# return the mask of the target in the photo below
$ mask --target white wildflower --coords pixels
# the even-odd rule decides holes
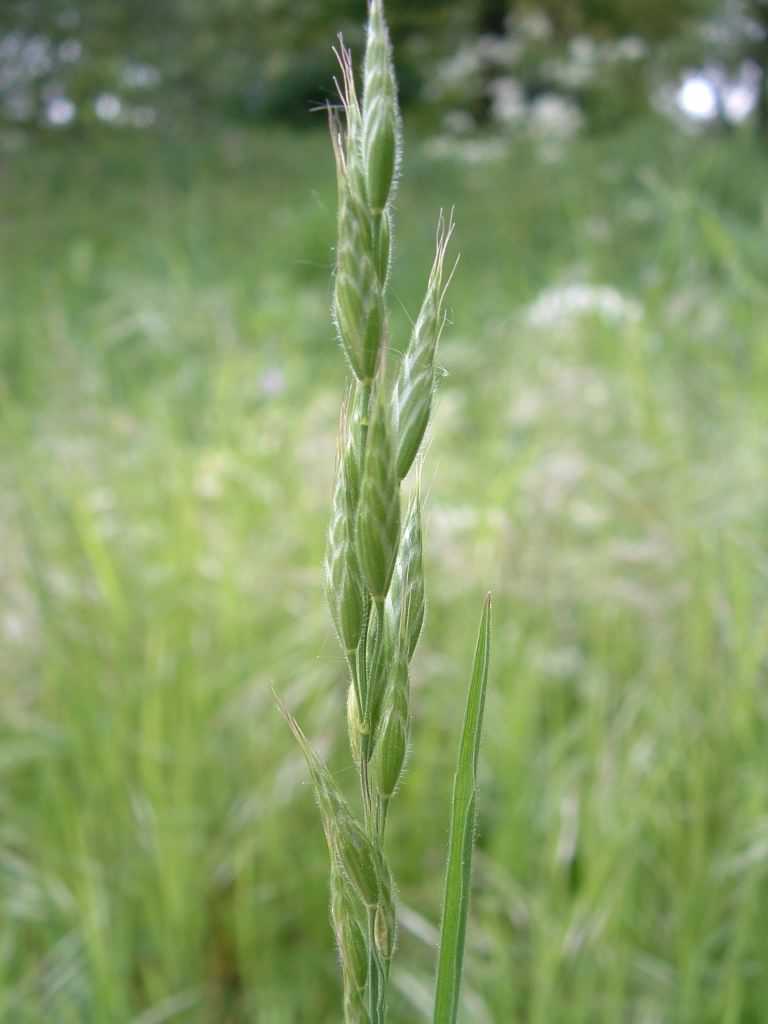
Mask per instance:
[[[526,318],[529,325],[538,328],[552,328],[585,316],[594,316],[611,322],[638,322],[642,316],[642,307],[637,301],[626,296],[613,287],[604,285],[568,284],[543,290],[528,308]]]

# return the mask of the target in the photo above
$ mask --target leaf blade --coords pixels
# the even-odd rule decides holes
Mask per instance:
[[[476,812],[477,767],[485,700],[490,653],[491,597],[489,593],[485,601],[480,623],[451,799],[451,815],[434,1008],[434,1024],[455,1024],[457,1018],[470,890],[472,853]]]

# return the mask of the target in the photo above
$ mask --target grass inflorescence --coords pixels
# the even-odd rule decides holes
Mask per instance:
[[[416,484],[403,522],[400,490],[415,463],[429,424],[435,380],[435,355],[446,317],[444,303],[451,275],[446,272],[446,252],[454,230],[453,218],[439,217],[435,256],[422,305],[395,376],[391,381],[387,288],[392,260],[393,199],[401,155],[401,129],[390,41],[381,0],[370,0],[362,101],[358,97],[351,55],[340,37],[337,55],[341,71],[340,95],[345,119],[329,109],[329,122],[337,175],[338,218],[333,316],[352,379],[341,413],[332,508],[325,563],[326,590],[334,624],[349,670],[347,713],[350,749],[359,774],[362,818],[357,821],[290,713],[280,705],[307,759],[321,813],[331,864],[331,915],[341,966],[346,1024],[384,1024],[389,973],[398,935],[394,884],[383,846],[389,808],[403,773],[409,741],[410,721],[409,667],[421,633],[425,611],[420,493]],[[447,940],[441,951],[435,1008],[436,1024],[452,1024],[457,1013],[473,843],[475,770],[488,668],[490,601],[485,606],[454,795],[444,913]]]

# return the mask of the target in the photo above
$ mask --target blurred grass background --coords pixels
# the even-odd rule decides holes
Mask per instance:
[[[768,1018],[768,868],[766,486],[768,367],[765,154],[750,137],[692,136],[641,118],[618,132],[572,140],[558,161],[528,140],[481,162],[459,147],[446,154],[411,132],[398,207],[393,345],[402,345],[426,280],[438,207],[456,206],[460,259],[440,361],[445,370],[425,472],[428,620],[413,670],[415,719],[411,764],[391,821],[390,852],[404,908],[392,1022],[427,1020],[451,772],[480,598],[489,585],[497,597],[464,1020],[556,1024],[760,1024]],[[324,133],[201,122],[196,132],[41,139],[0,168],[0,638],[0,1020],[15,1024],[229,1024],[339,1021],[339,987],[327,912],[327,853],[300,757],[272,704],[272,685],[286,697],[350,790],[344,731],[344,672],[320,587],[343,364],[328,318],[335,211],[332,160]]]

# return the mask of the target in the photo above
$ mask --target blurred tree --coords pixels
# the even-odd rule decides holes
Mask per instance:
[[[538,0],[534,3],[524,0],[516,6],[538,11],[549,17],[557,38],[563,40],[581,34],[602,38],[628,36],[640,36],[649,42],[663,40],[689,28],[692,20],[710,13],[718,0],[641,0],[581,0],[575,3],[570,0]]]
[[[5,0],[0,6],[0,110],[20,121],[40,117],[51,98],[64,94],[82,111],[87,111],[101,91],[152,90],[166,101],[186,101],[195,107],[234,105],[252,113],[305,115],[311,103],[325,99],[335,65],[330,48],[339,30],[354,45],[362,44],[363,0],[221,0],[162,0]],[[421,56],[470,27],[472,3],[465,0],[423,0],[418,5],[404,0],[389,0],[389,17],[404,67],[405,92],[413,91]]]
[[[587,114],[593,126],[609,125],[649,106],[657,98],[668,104],[673,87],[683,74],[699,72],[710,91],[721,124],[732,125],[734,117],[733,93],[742,90],[737,103],[743,116],[744,90],[749,93],[759,79],[756,123],[768,128],[768,0],[619,0],[486,0],[480,7],[479,31],[524,44],[501,71],[513,76],[527,98],[553,93],[571,99]],[[493,92],[493,76],[500,73],[494,57],[486,62],[486,79],[474,73],[472,88]],[[502,53],[485,46],[485,53]]]
[[[751,0],[748,8],[749,14],[758,28],[752,34],[753,38],[751,46],[747,47],[747,55],[754,62],[760,73],[760,77],[756,115],[757,126],[763,136],[768,136],[768,0]]]
[[[1,0],[0,5],[0,116],[27,123],[49,119],[86,123],[90,119],[149,119],[154,111],[226,111],[254,116],[291,116],[307,123],[310,111],[330,97],[334,62],[329,46],[340,29],[354,49],[361,46],[363,0],[125,0]],[[389,16],[395,38],[404,99],[440,95],[440,58],[460,54],[471,81],[463,84],[455,61],[449,103],[461,102],[462,89],[473,113],[481,117],[492,110],[494,78],[511,77],[528,97],[553,92],[570,97],[597,123],[612,123],[647,104],[657,81],[674,76],[681,68],[718,64],[732,69],[748,59],[761,69],[768,69],[768,0],[419,0],[388,0]],[[768,132],[768,100],[763,73],[758,115]]]

